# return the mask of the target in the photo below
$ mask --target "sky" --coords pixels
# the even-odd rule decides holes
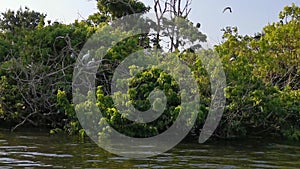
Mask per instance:
[[[227,26],[237,26],[240,34],[254,35],[256,33],[261,31],[263,27],[270,23],[278,21],[278,15],[284,6],[290,5],[294,2],[295,4],[300,5],[300,0],[193,0],[191,6],[192,10],[189,17],[191,21],[202,24],[200,30],[208,36],[208,43],[212,45],[222,43],[222,34],[221,29]],[[96,0],[0,0],[0,12],[4,12],[9,9],[18,10],[20,6],[24,7],[26,6],[33,10],[47,14],[47,19],[54,21],[57,21],[65,23],[70,23],[77,19],[86,19],[89,15],[94,13],[97,11],[96,4]],[[140,0],[151,7],[153,6],[153,0]],[[223,13],[223,9],[228,6],[232,7],[232,13],[227,12]]]

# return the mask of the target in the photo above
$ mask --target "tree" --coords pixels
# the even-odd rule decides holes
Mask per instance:
[[[37,27],[33,29],[33,26],[17,28],[19,31],[12,36],[13,32],[2,32],[6,39],[15,43],[10,45],[10,50],[7,56],[0,56],[1,58],[5,58],[0,65],[0,75],[2,78],[1,97],[0,101],[2,110],[3,119],[11,122],[10,125],[14,125],[13,130],[22,125],[29,125],[51,127],[61,127],[68,123],[69,118],[71,119],[74,117],[68,117],[68,114],[58,107],[56,103],[57,102],[56,93],[60,90],[66,92],[69,100],[71,100],[71,88],[73,68],[73,64],[81,48],[93,30],[88,27],[85,23],[76,23],[68,25],[57,23],[58,24],[49,25],[45,27]]]
[[[19,10],[15,11],[9,10],[5,12],[1,13],[0,28],[2,31],[15,32],[16,32],[17,29],[34,29],[40,24],[44,25],[44,20],[46,16],[46,14],[39,13],[29,9],[26,6],[24,11],[21,7]]]
[[[99,11],[99,12],[89,16],[88,20],[92,21],[93,24],[98,25],[102,23],[108,22],[114,19],[120,18],[127,15],[138,13],[145,13],[149,11],[151,7],[146,7],[143,3],[137,0],[97,0],[97,7]]]
[[[300,130],[299,121],[300,117],[299,110],[299,98],[300,94],[299,85],[300,81],[299,72],[300,67],[299,57],[300,53],[299,46],[300,24],[299,20],[300,8],[292,4],[292,6],[285,7],[283,11],[279,14],[280,21],[270,24],[264,27],[262,32],[257,34],[253,37],[248,35],[244,36],[238,34],[238,29],[235,27],[228,27],[223,30],[225,42],[220,45],[216,46],[216,50],[222,58],[226,74],[228,86],[226,90],[227,104],[226,110],[223,117],[223,120],[217,133],[221,136],[228,137],[243,135],[263,134],[274,133],[283,135],[286,137],[299,140],[300,136]]]
[[[187,19],[189,15],[191,10],[190,6],[192,1],[190,0],[183,1],[179,0],[168,0],[163,2],[159,0],[154,0],[154,9],[156,17],[157,23],[154,27],[156,34],[154,38],[151,39],[156,47],[160,48],[164,45],[161,45],[161,39],[165,39],[165,38],[169,39],[168,45],[169,47],[169,51],[172,52],[176,51],[179,52],[180,47],[182,51],[186,50],[184,47],[187,41],[192,42],[206,42],[206,36],[200,32],[197,26],[190,26],[194,24]],[[201,46],[197,45],[192,48],[196,49]],[[186,39],[187,36],[190,39]]]
[[[112,17],[112,19],[119,18],[123,16],[124,16],[136,13],[143,13],[148,12],[150,8],[145,6],[143,3],[137,0],[97,0],[98,3],[97,6],[100,12],[107,15]]]

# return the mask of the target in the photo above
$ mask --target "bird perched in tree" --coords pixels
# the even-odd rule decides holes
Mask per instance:
[[[196,26],[196,28],[200,28],[201,24],[199,23],[197,23]]]
[[[231,62],[235,60],[236,58],[235,57],[231,57],[229,61]]]
[[[224,7],[223,13],[227,10],[229,10],[230,13],[232,13],[232,11],[231,7],[226,7],[225,9]]]
[[[256,40],[260,40],[262,36],[261,34],[255,34],[253,38]]]
[[[76,55],[73,51],[70,56],[72,59],[76,58]]]
[[[280,24],[283,25],[284,24],[283,20],[280,20]]]
[[[87,63],[87,66],[90,67],[95,66],[95,61],[93,57],[92,60]]]
[[[83,56],[81,61],[84,62],[89,59],[90,55],[90,51],[88,50],[87,54],[86,54]]]

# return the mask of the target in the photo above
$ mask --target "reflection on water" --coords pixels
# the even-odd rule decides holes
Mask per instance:
[[[0,169],[13,168],[227,168],[295,168],[299,168],[300,164],[300,145],[295,145],[283,143],[257,140],[217,142],[208,144],[182,143],[170,151],[159,156],[141,159],[130,159],[123,157],[119,157],[109,153],[99,148],[93,143],[88,140],[82,140],[77,137],[57,136],[51,136],[47,134],[39,132],[23,132],[11,133],[0,130]]]

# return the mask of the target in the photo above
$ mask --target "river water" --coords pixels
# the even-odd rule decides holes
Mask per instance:
[[[113,155],[100,148],[88,139],[81,139],[77,137],[64,136],[60,135],[51,136],[45,132],[19,132],[11,133],[6,131],[0,130],[0,169],[13,168],[105,168],[181,168],[226,168],[224,169],[236,168],[300,168],[300,144],[282,142],[274,140],[258,139],[249,139],[232,141],[217,141],[210,143],[200,144],[189,142],[184,142],[167,152],[155,157],[140,159],[130,159]]]

